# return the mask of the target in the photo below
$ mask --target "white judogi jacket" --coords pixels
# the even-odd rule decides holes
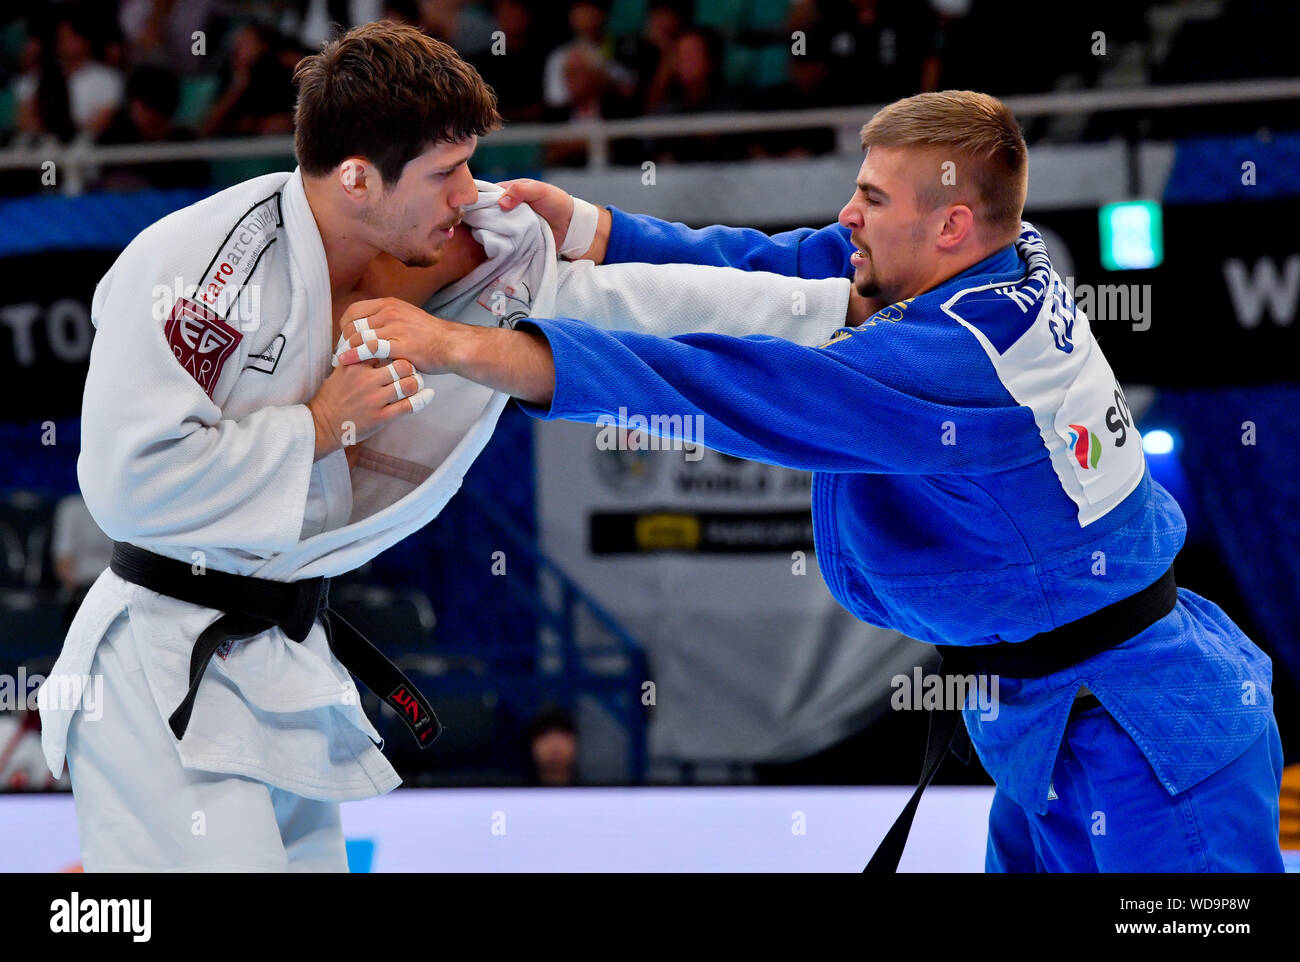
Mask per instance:
[[[330,373],[334,347],[330,288],[325,251],[298,172],[256,177],[163,218],[136,236],[98,285],[91,305],[96,334],[84,396],[79,481],[90,513],[109,536],[203,568],[287,581],[348,573],[433,519],[452,496],[493,429],[508,396],[452,375],[425,376],[436,395],[425,410],[398,419],[360,446],[359,460],[351,472],[342,449],[314,462],[314,425],[306,404]],[[489,327],[531,316],[572,316],[612,329],[642,330],[665,336],[701,330],[737,335],[767,333],[815,346],[843,323],[849,292],[848,280],[808,280],[701,266],[595,265],[558,261],[550,229],[526,205],[506,214],[495,204],[501,189],[481,181],[478,203],[466,209],[465,220],[489,257],[474,272],[437,293],[424,308],[440,316]],[[213,659],[200,685],[188,729],[174,747],[186,768],[245,775],[308,797],[342,801],[378,795],[399,785],[347,670],[333,657],[319,622],[301,644],[272,629]],[[185,697],[193,641],[219,614],[145,589],[104,571],[73,622],[56,666],[39,693],[45,758],[55,775],[63,770],[68,724],[85,699],[78,683],[89,673],[97,647],[110,631],[130,633],[163,722]]]

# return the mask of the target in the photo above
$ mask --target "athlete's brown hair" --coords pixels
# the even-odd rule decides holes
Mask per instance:
[[[965,202],[993,234],[1016,236],[1027,194],[1027,148],[1019,126],[1009,109],[998,99],[979,92],[950,90],[920,94],[896,101],[880,110],[860,131],[864,151],[874,147],[923,149],[934,166],[932,178],[927,169],[917,180],[918,198],[923,209],[934,209],[946,203]],[[951,170],[956,182],[945,183],[943,163],[949,159],[956,165]]]
[[[319,53],[303,58],[292,74],[298,91],[295,113],[295,153],[303,173],[323,177],[349,156],[364,156],[377,166],[387,188],[397,182],[405,165],[434,143],[459,141],[473,135],[482,135],[501,125],[495,94],[476,71],[451,47],[409,26],[381,20],[361,25],[324,44]]]

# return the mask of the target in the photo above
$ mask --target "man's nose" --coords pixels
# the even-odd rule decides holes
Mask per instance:
[[[473,177],[467,165],[458,176],[458,182],[451,198],[451,206],[458,207],[464,207],[476,203],[478,196],[478,189]]]
[[[840,211],[837,219],[839,224],[850,229],[858,229],[862,224],[862,219],[852,200],[850,200]]]

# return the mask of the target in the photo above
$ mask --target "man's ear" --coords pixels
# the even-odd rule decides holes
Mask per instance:
[[[941,225],[938,240],[938,245],[942,250],[949,251],[961,245],[975,231],[974,216],[970,208],[964,204],[957,204],[948,208],[947,214]]]
[[[339,182],[345,194],[350,198],[359,200],[364,198],[368,192],[381,188],[379,172],[364,157],[348,157],[340,165],[338,171]]]

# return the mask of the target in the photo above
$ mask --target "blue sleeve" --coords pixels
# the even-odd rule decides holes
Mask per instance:
[[[720,226],[692,229],[681,223],[670,223],[646,215],[632,214],[610,207],[613,222],[604,263],[685,263],[755,270],[808,279],[852,277],[854,270],[848,260],[853,251],[848,229],[837,224],[818,229],[802,228],[770,236],[755,229]]]
[[[569,318],[520,321],[516,329],[534,328],[547,338],[555,358],[556,384],[550,410],[520,402],[532,417],[590,422],[627,416],[691,419],[700,432],[689,439],[726,454],[798,469],[831,472],[926,474],[986,474],[1026,464],[1046,453],[1031,412],[1007,396],[1005,404],[989,405],[986,400],[931,400],[911,394],[897,385],[897,368],[879,340],[848,335],[818,349],[763,335],[737,338],[699,332],[666,339],[633,332],[603,331]]]

